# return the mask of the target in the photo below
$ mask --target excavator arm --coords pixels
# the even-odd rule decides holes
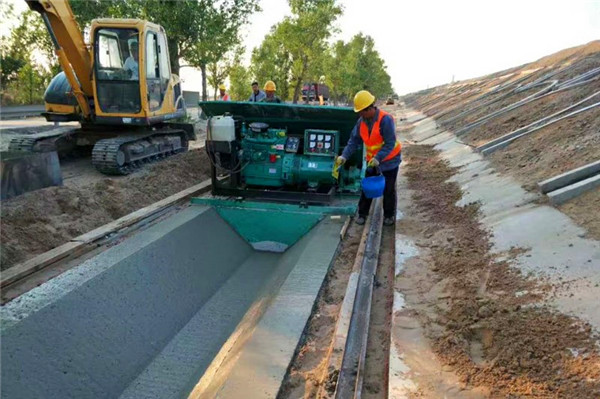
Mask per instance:
[[[92,62],[90,53],[86,45],[81,31],[76,21],[70,6],[67,0],[26,0],[29,7],[34,11],[40,13],[50,35],[60,64],[73,90],[74,95],[85,119],[89,119],[91,115],[89,99],[93,97],[92,69]]]

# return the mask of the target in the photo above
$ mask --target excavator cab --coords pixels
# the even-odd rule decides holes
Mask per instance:
[[[139,77],[139,52],[138,38],[139,34],[137,30],[125,28],[121,29],[101,28],[96,31],[95,42],[95,72],[97,107],[107,114],[130,113],[138,114],[141,110],[141,101]]]
[[[40,14],[50,36],[63,71],[52,80],[45,93],[46,110],[43,114],[49,122],[80,121],[83,127],[78,132],[31,138],[19,138],[10,142],[9,149],[17,151],[61,151],[79,147],[92,147],[92,162],[99,171],[106,174],[127,174],[144,164],[188,149],[189,141],[197,138],[192,124],[176,120],[187,115],[179,77],[172,74],[165,30],[161,26],[145,20],[103,18],[92,21],[87,44],[67,0],[27,0],[28,7]]]
[[[123,123],[132,124],[151,124],[186,115],[178,77],[171,74],[170,63],[166,35],[162,27],[147,21],[133,20],[100,19],[93,21],[91,30],[93,50],[94,96],[95,102],[94,106],[97,123],[107,122],[114,123],[120,118]]]

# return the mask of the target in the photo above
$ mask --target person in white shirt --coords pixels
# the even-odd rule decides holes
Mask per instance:
[[[128,72],[131,80],[139,80],[139,68],[138,61],[139,57],[138,44],[137,40],[129,43],[129,48],[130,56],[126,59],[124,64],[123,69]]]

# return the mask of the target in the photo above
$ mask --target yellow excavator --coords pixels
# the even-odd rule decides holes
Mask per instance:
[[[176,122],[187,115],[179,77],[171,73],[166,33],[161,26],[147,21],[135,19],[97,19],[92,22],[89,34],[90,44],[86,43],[67,0],[27,0],[29,7],[40,14],[50,35],[63,72],[54,77],[45,92],[45,117],[49,122],[80,121],[81,128],[69,133],[38,137],[20,137],[11,141],[9,148],[15,151],[42,151],[57,150],[61,155],[82,146],[93,146],[92,163],[101,172],[107,174],[127,174],[144,164],[188,149],[189,141],[196,139],[193,124]]]

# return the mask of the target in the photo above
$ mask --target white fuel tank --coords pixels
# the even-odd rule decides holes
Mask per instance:
[[[210,139],[214,141],[223,141],[230,142],[235,141],[235,126],[234,119],[230,116],[215,116],[210,119]]]

